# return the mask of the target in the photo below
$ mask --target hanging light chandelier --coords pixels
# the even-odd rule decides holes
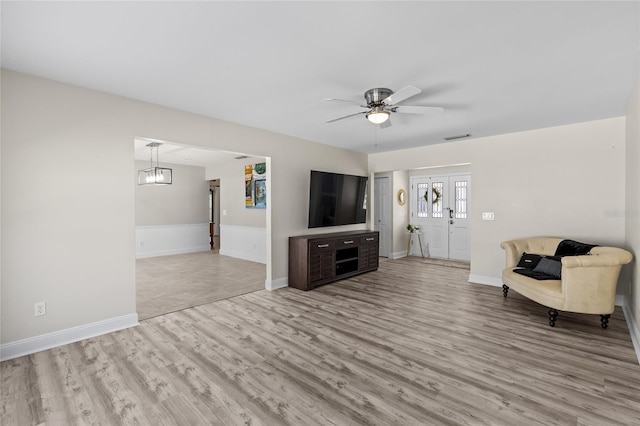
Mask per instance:
[[[145,145],[150,148],[150,162],[152,167],[138,171],[138,185],[167,185],[172,184],[172,169],[159,167],[159,146],[162,144],[157,142],[153,142]],[[153,155],[154,147],[156,151],[156,162],[154,167]]]

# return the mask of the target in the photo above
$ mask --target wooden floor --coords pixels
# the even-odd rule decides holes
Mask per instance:
[[[266,265],[218,254],[218,250],[201,252],[140,259],[136,259],[136,280],[137,310],[139,319],[146,319],[160,315],[220,300],[265,288]]]
[[[70,425],[74,424],[141,425],[573,425],[583,426],[640,425],[640,370],[623,316],[617,307],[607,330],[600,329],[598,316],[561,313],[556,329],[547,326],[546,309],[512,292],[504,300],[501,288],[467,283],[469,270],[428,264],[412,258],[381,262],[380,270],[306,292],[288,288],[271,292],[259,291],[146,320],[137,327],[1,363],[2,389],[0,425]]]

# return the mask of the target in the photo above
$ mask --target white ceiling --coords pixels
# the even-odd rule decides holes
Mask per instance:
[[[624,115],[637,71],[640,44],[638,2],[181,2],[2,2],[2,66],[9,69],[362,152],[371,153],[443,142],[443,137],[468,133],[480,137]],[[359,116],[328,124],[324,121],[361,110],[354,105],[322,101],[329,97],[363,101],[363,92],[373,87],[387,87],[395,91],[410,84],[424,91],[403,104],[445,107],[439,115],[392,115],[392,127],[383,130]]]
[[[134,139],[134,158],[138,160],[151,162],[155,163],[159,161],[160,166],[166,166],[167,163],[203,167],[208,167],[229,162],[235,159],[243,159],[248,157],[241,153],[235,153],[210,149],[203,149],[176,143],[140,138]],[[147,145],[153,142],[162,144],[157,149],[153,148],[153,155],[150,149]],[[153,160],[150,159],[152,154]]]

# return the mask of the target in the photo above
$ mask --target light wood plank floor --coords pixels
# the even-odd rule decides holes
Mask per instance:
[[[137,312],[141,320],[255,291],[265,289],[266,265],[221,255],[215,250],[201,252],[141,259],[136,259]]]
[[[5,425],[135,424],[170,425],[570,425],[583,426],[640,425],[640,370],[622,313],[617,308],[606,331],[600,328],[598,316],[561,313],[556,329],[547,326],[546,309],[513,292],[504,300],[501,288],[468,284],[468,270],[427,264],[413,258],[381,262],[380,270],[306,292],[288,288],[271,292],[259,291],[146,320],[137,327],[1,363],[2,397],[0,424]]]

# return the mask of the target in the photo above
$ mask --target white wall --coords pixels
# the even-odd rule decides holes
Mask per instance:
[[[499,280],[505,259],[499,242],[510,239],[538,235],[550,235],[623,247],[625,243],[625,218],[611,215],[611,211],[625,209],[625,118],[603,120],[428,146],[407,150],[369,155],[369,171],[403,170],[446,164],[470,163],[473,186],[471,199],[471,277],[475,280],[494,283]],[[482,211],[495,211],[495,221],[481,221]],[[625,292],[627,288],[619,288],[619,293]]]
[[[265,158],[251,157],[246,159],[234,160],[225,163],[207,167],[205,174],[207,180],[220,179],[220,206],[221,210],[220,225],[227,225],[266,228],[266,209],[250,209],[245,207],[245,183],[244,166],[264,162]],[[226,215],[222,212],[226,210]]]
[[[205,178],[205,168],[201,167],[162,163],[162,166],[172,168],[172,185],[135,185],[136,258],[140,258],[179,254],[210,250],[208,206],[209,194],[209,184]],[[149,161],[135,161],[135,171],[149,167]]]
[[[261,263],[267,263],[267,235],[266,231],[267,219],[267,209],[246,208],[245,201],[245,181],[244,166],[264,162],[266,158],[254,157],[244,159],[234,160],[227,163],[214,165],[206,169],[207,180],[220,179],[220,254]]]
[[[308,184],[310,168],[362,175],[368,171],[366,155],[103,93],[3,70],[1,78],[2,149],[1,164],[2,203],[1,220],[2,243],[1,250],[2,278],[1,343],[14,342],[135,313],[135,166],[133,161],[134,137],[142,137],[234,152],[247,152],[271,158],[271,226],[266,232],[271,239],[267,262],[267,280],[286,284],[289,236],[307,233]],[[47,316],[33,317],[33,304],[43,300],[47,301]],[[54,178],[43,181],[40,174],[28,170],[52,170]],[[349,226],[340,230],[361,229],[366,226]]]
[[[630,286],[626,296],[628,311],[628,318],[631,322],[630,326],[639,359],[640,359],[640,262],[638,258],[640,254],[640,133],[640,78],[639,78],[632,94],[626,117],[626,162],[625,173],[626,195],[624,210],[619,211],[620,215],[624,216],[626,232],[625,242],[627,247],[634,255],[634,260],[630,269]]]

